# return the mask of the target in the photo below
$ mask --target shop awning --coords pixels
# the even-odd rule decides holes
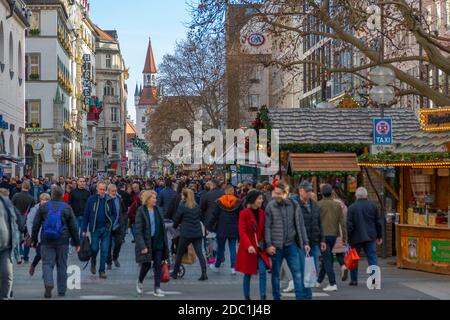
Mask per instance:
[[[333,153],[327,154],[321,153],[323,154],[292,154],[289,156],[288,173],[289,174],[307,172],[359,172],[360,170],[358,163],[357,155],[353,153]]]

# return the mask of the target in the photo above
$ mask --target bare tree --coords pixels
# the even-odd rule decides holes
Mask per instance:
[[[258,1],[244,0],[198,0],[191,3],[192,17],[191,27],[198,39],[215,37],[226,32],[228,28],[227,11],[233,6],[245,6],[250,16],[246,22],[251,21],[252,26],[258,25],[262,31],[270,33],[275,40],[273,46],[276,52],[269,61],[265,61],[266,66],[275,65],[294,74],[302,72],[304,65],[314,66],[317,70],[317,77],[326,79],[335,74],[353,74],[362,88],[373,85],[368,78],[368,70],[378,65],[385,65],[394,71],[397,78],[395,87],[397,97],[408,95],[416,96],[433,101],[436,106],[450,106],[450,97],[448,93],[448,78],[450,74],[450,38],[444,34],[439,34],[437,17],[431,15],[421,8],[421,0],[383,0],[379,1],[367,0],[275,0]],[[332,55],[338,55],[350,51],[356,59],[350,64],[340,63],[338,59],[323,59],[305,56],[303,49],[305,45],[312,37],[323,45],[331,47]],[[445,89],[435,79],[431,85],[427,70],[432,70],[436,75],[444,74],[447,79]],[[420,66],[418,75],[407,72],[412,66]],[[375,14],[374,4],[380,8],[379,15]]]

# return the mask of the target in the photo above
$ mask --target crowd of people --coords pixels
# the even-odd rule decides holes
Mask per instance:
[[[348,207],[328,183],[320,187],[320,202],[314,193],[311,183],[305,180],[294,189],[282,181],[256,183],[246,182],[233,186],[206,175],[149,178],[137,177],[90,177],[70,178],[60,177],[56,182],[46,178],[3,178],[0,184],[0,300],[13,298],[13,263],[29,263],[31,248],[36,252],[29,268],[30,277],[34,275],[41,260],[46,299],[51,298],[55,286],[53,277],[55,266],[57,275],[56,288],[59,296],[65,296],[67,289],[67,260],[70,252],[79,252],[83,239],[90,239],[90,272],[104,280],[108,279],[107,271],[120,267],[120,253],[127,234],[130,233],[135,249],[135,259],[139,267],[135,290],[140,296],[144,291],[144,280],[153,268],[155,297],[164,297],[161,282],[164,264],[172,266],[170,276],[177,280],[182,262],[191,247],[199,262],[201,270],[199,281],[208,281],[208,271],[218,273],[225,262],[229,265],[230,274],[243,273],[243,295],[246,300],[251,300],[250,285],[252,276],[259,276],[260,299],[267,299],[267,276],[271,275],[272,293],[274,300],[281,299],[281,280],[290,280],[285,292],[295,292],[296,299],[312,299],[312,289],[304,286],[305,257],[313,257],[318,277],[316,287],[321,288],[326,276],[329,284],[322,289],[328,293],[339,290],[333,264],[335,255],[341,267],[341,281],[347,281],[348,273],[343,258],[349,246],[364,251],[370,265],[377,265],[377,246],[382,244],[381,221],[377,207],[368,200],[367,189],[359,188],[356,192],[356,202]],[[351,271],[351,286],[358,286],[358,269]],[[215,243],[212,253],[207,244],[212,235]],[[228,246],[229,260],[224,257]]]

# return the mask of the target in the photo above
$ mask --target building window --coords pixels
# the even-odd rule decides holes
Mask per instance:
[[[249,109],[252,110],[258,110],[260,106],[260,95],[254,94],[250,95],[249,96],[248,101]]]
[[[113,122],[117,122],[118,120],[118,108],[116,107],[112,107],[111,110],[111,121]]]
[[[144,115],[141,120],[142,120],[142,123],[145,123],[146,122],[146,118]]]
[[[112,66],[112,59],[111,54],[107,54],[106,57],[106,68],[111,68]]]
[[[117,135],[113,135],[112,138],[112,152],[117,152],[118,150],[118,140]]]
[[[14,46],[13,35],[11,31],[9,39],[9,69],[12,73],[14,69]]]
[[[27,54],[26,57],[26,80],[40,80],[40,56],[41,55],[33,53],[35,54]]]
[[[146,129],[144,127],[141,131],[142,134],[145,134],[146,133]]]
[[[5,143],[5,138],[3,132],[1,132],[0,135],[0,154],[6,154]]]
[[[27,126],[36,125],[34,126],[40,127],[40,116],[41,102],[39,101],[26,101],[26,116]]]
[[[38,11],[33,11],[29,21],[30,23],[30,32],[34,33],[36,31],[40,29],[40,12]]]
[[[22,49],[22,45],[20,41],[19,40],[18,49],[18,75],[19,79],[23,79],[25,73],[23,67],[23,60]]]
[[[253,82],[260,82],[262,77],[261,75],[262,71],[262,66],[258,65],[254,66],[252,66],[251,73],[251,79],[249,79]]]
[[[5,45],[4,41],[4,37],[3,22],[0,21],[0,64],[4,64],[5,63],[4,54]],[[4,65],[3,65],[0,71],[3,72]]]
[[[114,89],[113,85],[111,81],[106,81],[104,89],[104,96],[114,96]]]

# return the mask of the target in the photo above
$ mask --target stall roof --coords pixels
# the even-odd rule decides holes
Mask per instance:
[[[352,153],[331,153],[329,154],[291,154],[289,157],[289,163],[288,172],[327,172],[340,171],[357,172],[361,171],[358,165],[357,155]]]
[[[371,144],[373,141],[373,118],[380,117],[380,110],[368,108],[346,109],[327,109],[297,108],[293,109],[271,108],[269,112],[272,123],[272,128],[280,130],[280,144],[296,143],[307,144],[343,143],[360,144]],[[393,134],[394,143],[401,143],[422,131],[419,123],[417,114],[412,109],[389,109],[385,111],[385,116],[393,118]]]
[[[440,152],[445,152],[450,151],[450,133],[446,132],[429,132],[421,131],[416,134],[403,142],[401,145],[396,148],[395,152],[402,153],[417,153]]]

